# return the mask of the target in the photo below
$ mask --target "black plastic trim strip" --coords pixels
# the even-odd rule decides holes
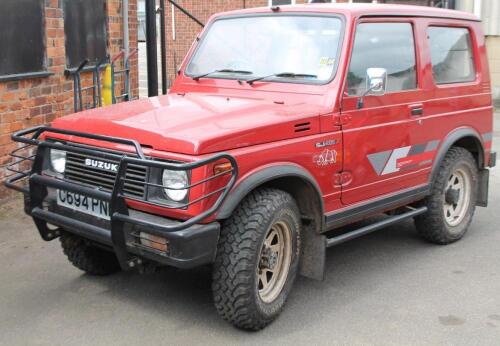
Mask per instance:
[[[484,147],[482,142],[481,137],[476,131],[471,128],[459,128],[449,133],[447,137],[441,143],[435,158],[429,181],[432,185],[434,181],[442,162],[450,148],[459,140],[467,137],[474,138],[478,153],[478,161],[479,169],[484,168]]]
[[[401,192],[384,196],[376,200],[360,204],[327,214],[325,224],[325,232],[353,222],[381,213],[418,200],[426,196],[430,191],[430,185],[427,184],[422,186]]]
[[[321,213],[323,216],[323,200],[320,188],[312,175],[304,169],[295,165],[289,164],[282,164],[284,165],[273,166],[259,171],[243,179],[240,184],[235,187],[230,193],[226,200],[219,210],[216,217],[218,220],[225,219],[231,216],[234,210],[239,204],[241,200],[257,187],[276,179],[288,177],[295,177],[300,178],[312,186],[316,192]]]
[[[392,216],[388,218],[360,228],[353,231],[330,238],[326,239],[326,247],[330,247],[338,245],[348,241],[365,235],[371,233],[389,226],[415,216],[420,215],[428,211],[427,207],[421,207],[417,209],[411,208],[406,212],[402,214]]]

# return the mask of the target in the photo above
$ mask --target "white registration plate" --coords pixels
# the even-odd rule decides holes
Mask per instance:
[[[107,202],[78,194],[62,190],[57,190],[57,204],[61,206],[87,214],[95,216],[103,219],[110,220],[110,216],[109,203]]]

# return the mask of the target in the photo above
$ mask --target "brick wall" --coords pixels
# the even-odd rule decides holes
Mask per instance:
[[[0,82],[0,198],[4,197],[11,192],[2,185],[8,174],[5,165],[13,161],[7,154],[18,146],[9,139],[12,132],[25,128],[49,123],[56,118],[73,112],[73,86],[72,79],[65,76],[65,48],[64,25],[62,7],[62,0],[45,0],[45,26],[47,63],[48,69],[53,75],[44,78],[28,79],[16,81]],[[112,56],[119,52],[123,45],[122,15],[121,0],[106,0],[108,39],[108,52]],[[137,48],[137,8],[136,1],[130,1],[129,13],[130,43],[130,48]],[[138,97],[138,78],[137,55],[131,61],[131,88],[133,97]],[[84,86],[91,82],[91,73],[83,73],[82,77]]]

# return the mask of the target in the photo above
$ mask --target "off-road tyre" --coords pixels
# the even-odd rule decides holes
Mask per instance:
[[[426,213],[416,217],[415,222],[418,233],[426,240],[433,243],[443,245],[449,244],[459,240],[465,235],[472,221],[477,201],[478,179],[478,164],[470,152],[462,147],[452,147],[446,155],[440,167],[432,187],[431,194],[421,204],[428,207],[428,211]],[[470,186],[468,191],[470,196],[468,206],[464,208],[463,215],[460,222],[455,225],[450,225],[445,216],[446,200],[446,194],[450,180],[456,171],[459,171],[470,179]]]
[[[243,200],[233,213],[231,217],[223,222],[216,258],[213,268],[212,280],[212,289],[215,306],[222,318],[239,328],[249,330],[260,330],[269,324],[280,314],[290,292],[297,274],[300,254],[301,225],[300,213],[296,203],[291,195],[281,190],[265,188],[253,192]],[[285,223],[288,227],[290,250],[288,273],[282,283],[281,290],[274,290],[276,298],[268,302],[263,300],[261,285],[264,243],[270,244],[269,236],[279,224],[281,228]]]
[[[116,257],[112,252],[93,246],[81,237],[67,233],[63,233],[60,238],[61,245],[64,253],[72,264],[77,268],[85,272],[90,275],[103,276],[112,274],[121,270],[120,266]]]

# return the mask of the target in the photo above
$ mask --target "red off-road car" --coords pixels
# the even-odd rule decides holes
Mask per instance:
[[[413,217],[418,232],[432,243],[447,244],[464,237],[477,206],[487,206],[489,167],[495,166],[496,156],[492,151],[492,108],[488,65],[480,22],[471,14],[422,7],[379,5],[313,4],[244,10],[214,15],[187,56],[169,95],[119,104],[56,119],[50,127],[39,127],[18,132],[12,139],[26,144],[12,154],[34,165],[25,171],[21,162],[18,173],[6,185],[25,192],[26,212],[32,216],[43,239],[49,241],[59,237],[65,254],[75,266],[90,274],[103,275],[124,269],[164,265],[185,268],[211,264],[213,269],[213,295],[216,308],[223,318],[243,329],[261,329],[279,314],[298,274],[319,279],[323,277],[326,248]],[[364,219],[362,227],[339,228]]]

